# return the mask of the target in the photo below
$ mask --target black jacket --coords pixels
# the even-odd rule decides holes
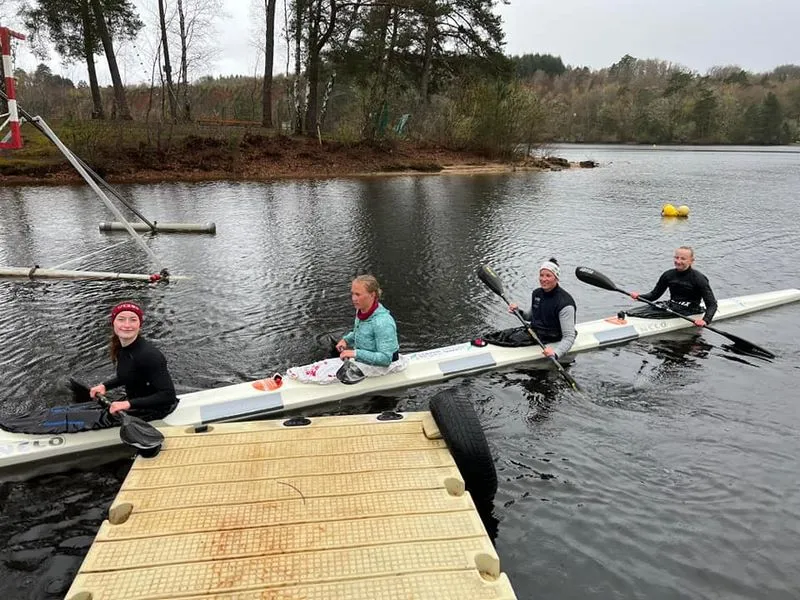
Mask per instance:
[[[165,408],[178,403],[173,383],[167,368],[166,360],[162,352],[151,343],[140,335],[133,343],[120,349],[116,367],[116,376],[104,383],[107,390],[124,385],[127,397],[132,409],[142,409]]]
[[[523,312],[523,317],[530,321],[531,327],[543,343],[556,342],[562,339],[563,335],[559,314],[566,306],[572,306],[576,311],[576,304],[571,295],[559,285],[549,292],[545,292],[542,288],[535,288],[532,293],[531,308],[530,312]]]
[[[661,275],[654,289],[646,294],[641,294],[640,297],[650,301],[654,301],[661,297],[668,288],[670,293],[670,302],[687,307],[700,309],[700,302],[703,301],[705,305],[705,313],[703,318],[708,324],[713,318],[717,309],[717,303],[707,277],[693,268],[689,268],[681,272],[674,268],[666,271]]]

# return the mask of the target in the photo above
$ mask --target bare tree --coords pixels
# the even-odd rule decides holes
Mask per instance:
[[[117,116],[121,119],[128,120],[132,119],[127,101],[124,85],[122,82],[114,51],[110,34],[104,16],[100,0],[90,0],[96,22],[97,32],[101,40],[106,55],[113,86],[117,112]]]
[[[425,29],[423,52],[423,67],[420,82],[419,93],[421,102],[425,105],[428,103],[429,95],[429,90],[433,61],[434,42],[437,34],[437,27],[435,11],[435,3],[427,6],[423,17]]]
[[[361,0],[357,0],[349,6],[350,11],[345,10],[344,14],[338,20],[337,27],[343,29],[340,33],[331,35],[331,41],[332,51],[340,55],[346,53],[354,32],[358,25],[358,17],[360,10],[363,6]],[[319,132],[322,129],[337,76],[335,65],[330,74],[328,82],[325,88],[322,102],[317,119],[317,128]]]
[[[375,42],[375,48],[374,53],[376,60],[378,75],[371,77],[372,81],[367,98],[367,108],[361,134],[370,139],[374,138],[376,131],[376,121],[371,118],[378,101],[378,92],[379,86],[384,79],[384,75],[388,72],[388,61],[391,54],[391,48],[387,48],[387,37],[393,7],[387,4],[372,9],[372,14],[376,23],[374,36]]]
[[[302,74],[302,51],[303,29],[304,17],[307,0],[295,0],[294,7],[294,33],[295,55],[295,72],[292,91],[293,97],[293,103],[295,110],[295,116],[294,133],[299,136],[303,131],[303,103],[301,97],[299,88]]]
[[[158,0],[159,18],[162,41],[161,43],[164,60],[164,71],[166,82],[167,93],[170,109],[170,115],[173,122],[177,122],[177,114],[176,101],[173,84],[172,75],[172,70],[169,53],[169,49],[167,31],[167,24],[166,20],[164,0]]]
[[[159,75],[164,92],[162,97],[165,108],[167,99],[175,104],[175,120],[191,120],[193,111],[192,88],[189,83],[193,76],[197,74],[199,69],[208,68],[215,57],[219,55],[218,49],[221,42],[217,35],[216,26],[224,7],[222,0],[180,0],[170,3],[165,0],[153,1],[149,15],[147,31],[153,34],[147,38],[140,38],[140,44],[149,43],[149,63],[158,64],[161,71]],[[165,63],[169,57],[170,83],[167,82]],[[165,54],[163,50],[165,39],[172,50]],[[175,54],[175,48],[180,48],[179,56]],[[162,57],[156,61],[156,54]],[[163,33],[166,28],[166,39]],[[179,66],[175,69],[176,61]]]
[[[187,36],[186,21],[183,6],[183,0],[177,0],[177,7],[179,19],[179,25],[181,48],[180,68],[178,84],[180,101],[181,101],[182,117],[185,121],[191,121],[191,110],[188,98],[188,72],[187,63],[188,59],[187,54]]]
[[[309,20],[307,73],[308,83],[308,100],[305,119],[306,131],[309,135],[317,134],[318,116],[318,91],[322,52],[329,40],[336,24],[337,8],[337,0],[328,0],[329,8],[326,14],[323,10],[323,0],[313,0],[310,7]]]

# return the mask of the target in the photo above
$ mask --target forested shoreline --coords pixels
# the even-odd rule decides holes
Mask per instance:
[[[252,49],[261,70],[260,74],[217,77],[202,75],[210,41],[200,33],[210,26],[217,0],[156,0],[158,21],[146,25],[130,0],[36,0],[22,4],[20,30],[35,47],[51,47],[63,60],[86,65],[86,78],[75,82],[53,73],[44,63],[32,72],[14,70],[19,105],[69,133],[67,141],[77,153],[119,159],[137,152],[155,154],[192,148],[186,139],[215,139],[233,152],[249,136],[288,136],[365,147],[404,143],[468,153],[508,161],[543,144],[558,142],[665,144],[787,144],[800,142],[800,65],[781,65],[767,73],[752,73],[735,66],[719,66],[703,74],[666,61],[625,56],[605,69],[565,66],[560,57],[545,54],[505,55],[502,22],[493,11],[495,0],[392,0],[376,2],[329,0],[264,0],[260,47]],[[125,86],[117,65],[119,48],[146,35],[154,40],[156,50],[141,63],[149,67],[149,82]],[[99,85],[96,62],[106,61],[113,84]],[[287,51],[284,72],[275,76],[275,44]],[[18,158],[35,161],[48,153],[41,149]],[[276,22],[276,9],[283,13],[283,23]]]

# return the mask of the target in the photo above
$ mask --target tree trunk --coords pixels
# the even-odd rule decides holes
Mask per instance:
[[[362,130],[362,134],[368,139],[375,139],[377,119],[373,118],[378,98],[378,87],[382,79],[382,74],[385,67],[386,59],[386,38],[388,31],[391,14],[391,7],[387,5],[382,8],[382,13],[380,16],[380,26],[377,33],[380,42],[376,50],[375,62],[378,70],[374,78],[368,95],[367,112]]]
[[[304,130],[310,136],[315,135],[315,131],[317,110],[317,93],[319,77],[319,65],[320,59],[319,54],[316,50],[318,43],[321,14],[321,6],[322,0],[316,0],[313,6],[316,9],[309,11],[308,48],[308,56],[306,68],[307,86],[307,99],[305,117],[305,125]]]
[[[332,71],[326,87],[321,106],[317,120],[317,128],[321,131],[327,111],[329,102],[335,82],[336,76],[336,71]]]
[[[346,25],[343,37],[335,42],[339,48],[347,49],[352,35],[358,24],[357,16],[362,4],[359,0],[351,8],[351,12],[343,20]],[[324,94],[317,121],[317,126],[320,130],[323,126],[336,78],[336,71],[332,69]]]
[[[272,91],[273,79],[274,45],[275,21],[276,0],[265,0],[266,18],[265,51],[264,77],[263,81],[262,104],[262,126],[266,128],[273,128],[272,111]]]
[[[320,34],[322,15],[322,0],[316,0],[316,11],[309,23],[308,56],[307,70],[308,90],[308,99],[305,122],[307,135],[315,135],[318,123],[318,92],[321,61],[321,52],[327,43],[335,26],[337,10],[336,0],[330,0],[330,15],[328,25],[324,33]]]
[[[187,36],[185,24],[185,15],[183,9],[183,0],[177,0],[181,45],[181,55],[179,79],[178,83],[182,114],[182,119],[187,122],[191,120],[191,108],[188,96]]]
[[[81,0],[81,17],[83,28],[83,44],[84,54],[86,62],[92,99],[93,102],[92,119],[105,119],[104,110],[96,73],[94,58],[91,41],[94,36],[94,32],[88,0]]]
[[[419,93],[422,104],[427,106],[429,98],[429,90],[433,59],[433,45],[436,32],[436,20],[435,15],[431,13],[425,16],[426,24],[426,29],[424,43],[424,47],[423,68],[420,83]]]
[[[159,15],[162,41],[162,48],[164,59],[164,71],[166,80],[167,96],[169,100],[170,112],[171,118],[173,122],[177,122],[177,115],[176,100],[173,85],[171,64],[169,55],[167,33],[165,15],[164,0],[158,0]]]
[[[109,66],[110,75],[112,80],[115,98],[115,106],[117,117],[124,120],[128,120],[132,119],[126,97],[125,89],[122,82],[113,47],[111,38],[106,24],[101,5],[100,0],[90,0],[95,18],[98,34],[101,40]]]
[[[301,58],[302,42],[303,20],[303,16],[305,0],[296,0],[295,7],[295,75],[293,85],[293,89],[295,113],[295,117],[294,134],[301,135],[303,131],[303,110],[299,87],[300,83],[302,63]]]
[[[398,8],[393,8],[392,32],[383,67],[382,78],[382,83],[381,106],[388,100],[388,90],[391,70],[390,67],[393,60],[395,47],[397,43],[399,24],[399,17],[400,13]]]

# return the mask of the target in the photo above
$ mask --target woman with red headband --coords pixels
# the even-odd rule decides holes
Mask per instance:
[[[116,376],[100,384],[93,386],[89,391],[91,397],[95,398],[98,394],[105,395],[108,390],[124,385],[127,398],[110,403],[109,411],[112,415],[121,410],[130,411],[132,415],[148,420],[162,418],[174,410],[178,402],[172,380],[167,368],[166,360],[162,352],[139,334],[143,318],[143,311],[138,305],[131,302],[123,302],[115,306],[111,312],[111,322],[113,330],[110,343],[110,352],[112,360],[116,366]]]
[[[360,275],[353,280],[351,286],[351,299],[356,310],[356,316],[353,329],[343,336],[335,346],[342,359],[350,358],[368,365],[387,367],[393,362],[399,360],[399,344],[396,323],[389,311],[380,302],[382,292],[376,278],[371,275]]]

